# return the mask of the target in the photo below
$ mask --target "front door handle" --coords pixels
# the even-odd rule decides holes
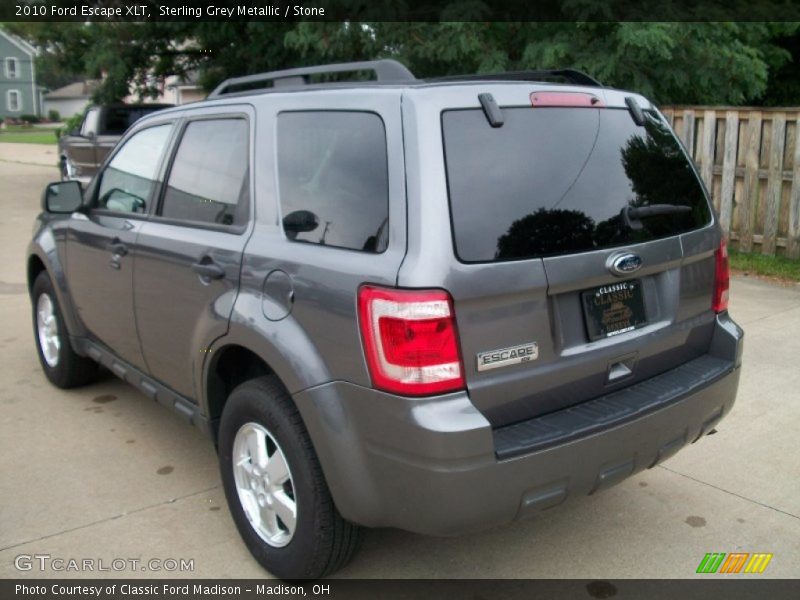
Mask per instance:
[[[201,262],[191,264],[191,268],[202,277],[211,280],[217,280],[223,278],[225,275],[225,270],[220,266],[212,261],[206,262]]]
[[[124,256],[128,254],[128,250],[126,245],[118,241],[113,241],[108,247],[112,252],[116,256]]]

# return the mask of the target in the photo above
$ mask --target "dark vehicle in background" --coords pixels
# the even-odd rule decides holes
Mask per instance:
[[[690,159],[662,114],[644,96],[603,86],[579,71],[545,71],[419,80],[394,60],[269,72],[225,81],[206,100],[149,115],[131,127],[85,190],[75,181],[51,183],[29,248],[27,268],[35,337],[43,371],[54,385],[65,388],[93,382],[101,365],[209,434],[217,445],[222,482],[234,521],[252,555],[276,576],[293,579],[324,576],[345,565],[358,545],[361,527],[395,527],[423,534],[453,535],[501,525],[608,488],[641,470],[653,467],[713,431],[735,402],[744,334],[728,314],[728,263],[726,243],[706,191]],[[374,70],[378,80],[314,83],[312,76]]]
[[[79,127],[61,136],[58,143],[59,153],[59,164],[62,180],[76,179],[86,182],[95,175],[99,167],[125,132],[131,125],[144,116],[171,106],[171,104],[113,104],[89,106]]]

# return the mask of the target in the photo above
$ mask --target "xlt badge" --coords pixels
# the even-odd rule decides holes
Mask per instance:
[[[536,342],[531,342],[511,347],[484,352],[477,354],[477,371],[485,371],[493,369],[531,361],[538,359],[538,347]]]

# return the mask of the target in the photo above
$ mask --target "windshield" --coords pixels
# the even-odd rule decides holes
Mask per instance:
[[[686,232],[709,224],[712,215],[702,185],[668,126],[647,111],[645,126],[637,126],[626,109],[592,108],[504,108],[504,126],[493,129],[480,109],[444,111],[442,119],[448,185],[456,251],[463,262],[485,262],[551,256],[643,242]],[[632,223],[622,209],[654,205],[686,206],[691,209],[644,216]]]

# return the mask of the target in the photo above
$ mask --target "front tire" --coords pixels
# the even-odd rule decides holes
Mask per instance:
[[[51,280],[47,272],[43,271],[36,277],[32,290],[33,326],[38,356],[43,370],[48,380],[57,387],[64,389],[72,388],[90,383],[97,379],[99,371],[99,364],[89,358],[78,355],[71,347],[68,334]]]
[[[75,168],[71,161],[66,156],[62,156],[59,162],[61,178],[62,181],[67,181],[71,180],[75,178],[76,172]]]
[[[352,558],[360,540],[360,528],[344,520],[335,507],[307,432],[300,416],[291,399],[275,376],[266,376],[246,382],[232,392],[224,408],[219,431],[219,456],[223,486],[232,516],[248,549],[263,567],[281,579],[314,579],[330,574],[344,566]]]

